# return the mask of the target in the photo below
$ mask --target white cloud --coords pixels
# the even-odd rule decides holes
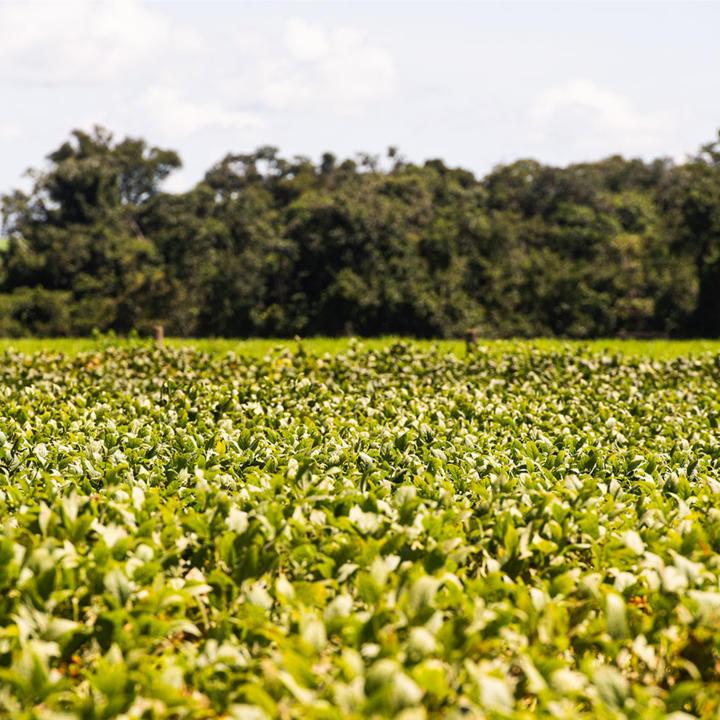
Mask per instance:
[[[191,29],[172,26],[161,13],[137,0],[110,0],[106,3],[89,0],[76,0],[72,2],[0,2],[0,75],[22,82],[50,84],[95,82],[119,77],[130,69],[140,69],[151,59],[169,50],[196,51],[201,47],[200,39]]]
[[[316,60],[325,56],[329,53],[330,49],[328,34],[324,29],[311,24],[301,19],[292,19],[286,24],[284,39],[285,45],[292,55],[299,60]]]
[[[192,178],[182,169],[173,171],[162,183],[162,187],[165,192],[174,193],[182,193],[191,189],[195,183],[194,183]]]
[[[20,126],[16,123],[4,121],[0,121],[0,141],[6,141],[19,139],[23,134]]]
[[[244,28],[242,36],[233,28],[212,29],[191,25],[160,6],[136,0],[71,0],[67,2],[0,2],[0,87],[13,97],[36,91],[36,101],[48,106],[62,97],[72,97],[62,109],[67,126],[104,124],[121,132],[131,129],[142,132],[146,124],[171,140],[185,138],[207,129],[244,130],[268,126],[276,117],[296,111],[321,112],[325,114],[355,112],[387,97],[393,91],[396,72],[392,56],[365,34],[350,28],[327,26],[295,18],[272,28]],[[24,105],[14,102],[14,117],[0,118],[17,124]],[[0,139],[12,134],[7,126],[1,126]],[[81,97],[84,84],[93,88]]]
[[[633,109],[624,97],[601,87],[587,80],[577,80],[553,88],[543,94],[533,110],[534,117],[542,119],[549,118],[561,113],[578,109],[591,111],[600,123],[617,130],[635,132],[655,131],[664,127],[665,119],[657,114],[641,112]]]
[[[313,105],[320,105],[341,112],[354,112],[371,103],[389,96],[395,87],[396,71],[394,60],[390,53],[368,39],[367,34],[351,28],[338,28],[328,29],[300,20],[292,20],[287,23],[281,48],[275,48],[259,61],[260,100],[273,109],[304,109]]]
[[[554,87],[542,93],[531,108],[529,116],[533,126],[532,136],[536,142],[551,141],[564,143],[567,148],[598,154],[609,152],[635,152],[660,148],[672,129],[672,118],[666,113],[646,112],[635,109],[630,101],[621,95],[587,80],[574,80]]]
[[[208,129],[241,130],[256,129],[262,126],[262,120],[258,114],[225,109],[219,102],[191,100],[183,96],[176,88],[156,86],[148,89],[142,97],[141,104],[154,124],[169,137],[178,138],[194,134],[199,131]]]

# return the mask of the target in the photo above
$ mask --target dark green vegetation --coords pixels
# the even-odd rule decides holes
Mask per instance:
[[[305,158],[283,159],[273,147],[223,158],[192,191],[177,196],[160,191],[162,180],[181,164],[176,154],[130,138],[116,143],[106,131],[80,132],[50,155],[48,167],[35,174],[31,192],[16,192],[2,200],[4,242],[0,251],[0,335],[88,335],[93,329],[146,332],[157,321],[177,336],[265,336],[377,334],[453,337],[473,325],[485,336],[555,335],[579,338],[649,333],[688,336],[720,335],[720,143],[709,144],[683,165],[660,159],[650,163],[613,157],[600,162],[556,168],[525,160],[497,168],[483,179],[434,159],[420,166],[406,162],[392,149],[383,161],[367,156],[341,161],[328,154],[317,165]]]
[[[717,354],[661,361],[567,348],[538,350],[516,345],[499,354],[479,350],[464,357],[396,345],[373,351],[351,347],[339,355],[272,354],[266,359],[203,353],[186,349],[116,348],[73,356],[5,354],[0,368],[0,714],[21,717],[102,717],[353,718],[380,717],[607,718],[717,717],[720,712],[720,439],[720,364]]]

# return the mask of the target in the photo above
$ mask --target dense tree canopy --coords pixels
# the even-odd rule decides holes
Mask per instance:
[[[585,337],[625,334],[720,335],[720,136],[683,164],[614,157],[557,169],[528,159],[495,168],[485,179],[435,160],[413,165],[390,147],[386,158],[363,155],[342,161],[327,152],[317,165],[306,157],[283,158],[273,146],[224,157],[186,194],[163,193],[162,181],[181,164],[177,154],[131,138],[117,141],[103,128],[88,133],[79,131],[49,156],[46,169],[33,172],[33,189],[3,196],[0,256],[0,334],[83,335],[93,330],[142,331],[159,322],[175,335],[411,334],[421,336],[456,336],[472,325],[485,335],[550,335]]]

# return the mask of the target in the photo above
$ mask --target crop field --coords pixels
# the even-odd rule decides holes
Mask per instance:
[[[398,342],[418,351],[442,351],[464,356],[467,344],[461,340],[421,340],[390,336],[375,338],[305,338],[298,340],[265,338],[247,339],[191,339],[169,338],[164,342],[171,348],[188,348],[212,354],[233,353],[247,357],[260,358],[286,351],[294,353],[300,349],[307,354],[320,355],[327,353],[336,354],[354,348],[381,351]],[[600,352],[653,359],[687,358],[711,352],[720,354],[720,340],[643,340],[629,339],[561,340],[550,337],[530,340],[480,340],[479,347],[485,352],[495,356],[506,354],[521,354],[536,350],[543,351],[564,351],[569,349],[580,352]],[[84,352],[97,352],[110,348],[131,349],[145,346],[148,341],[101,335],[96,338],[0,338],[0,352],[60,354],[71,356]]]
[[[720,717],[720,357],[717,345],[496,343],[467,352],[461,343],[304,343],[239,345],[219,340],[157,349],[140,343],[113,346],[12,341],[0,359],[0,716],[24,718],[226,718],[254,720],[269,718],[518,718],[683,719]]]

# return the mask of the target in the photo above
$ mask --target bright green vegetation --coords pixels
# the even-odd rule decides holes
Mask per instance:
[[[387,345],[379,350],[352,348],[329,355],[276,353],[269,357],[181,349],[115,348],[72,356],[4,354],[0,366],[0,715],[16,717],[139,718],[537,718],[717,718],[720,710],[720,362],[717,353],[664,360],[549,345],[538,351],[518,344],[497,352],[445,353],[410,345]]]
[[[466,355],[466,344],[459,340],[421,340],[405,338],[382,337],[378,338],[306,338],[301,340],[275,339],[191,339],[169,338],[165,344],[175,348],[189,348],[213,354],[230,352],[257,358],[286,351],[294,354],[300,349],[311,355],[333,354],[346,351],[352,346],[373,350],[382,350],[399,341],[419,350],[430,350],[434,348],[461,356]],[[543,338],[532,340],[480,340],[478,346],[494,356],[510,352],[528,352],[534,349],[552,351],[572,350],[594,352],[606,351],[628,356],[664,359],[693,356],[707,352],[720,353],[720,340],[625,340],[611,339],[576,341]],[[112,347],[130,349],[148,344],[141,341],[110,337],[95,338],[0,338],[0,352],[11,350],[18,352],[75,355],[82,352],[96,352]]]
[[[653,358],[669,358],[684,357],[709,352],[720,353],[720,340],[695,340],[679,341],[657,340],[619,340],[567,341],[543,338],[534,340],[483,340],[478,343],[479,348],[493,355],[499,355],[511,352],[529,352],[533,350],[561,351],[567,349],[598,351]],[[375,350],[384,350],[396,342],[406,343],[415,349],[428,351],[434,348],[461,356],[466,354],[466,343],[458,340],[411,340],[403,338],[367,338],[362,340],[325,338],[301,340],[301,347],[309,353],[316,354],[342,352],[359,342],[362,347]],[[299,347],[296,341],[259,339],[247,341],[224,339],[220,340],[170,340],[174,347],[195,347],[206,352],[225,352],[229,351],[257,356],[268,352],[273,353],[279,348],[285,348],[294,353]]]

